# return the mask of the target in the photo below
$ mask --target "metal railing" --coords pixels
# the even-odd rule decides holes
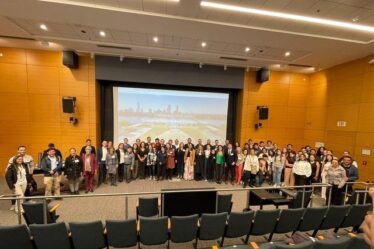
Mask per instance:
[[[345,186],[344,199],[343,204],[345,205],[346,203],[349,191],[349,187],[351,186],[352,188],[354,185],[365,186],[365,190],[355,190],[356,193],[364,193],[364,198],[363,203],[366,203],[367,199],[367,195],[369,191],[369,187],[372,186],[374,186],[374,183],[362,182],[347,182]],[[359,195],[357,195],[356,200],[356,204],[358,204],[357,201],[359,199]]]
[[[216,189],[218,188],[194,189],[193,188],[186,190],[187,189],[175,190],[165,190],[145,192],[130,192],[114,193],[74,195],[45,196],[28,196],[20,197],[16,195],[0,195],[0,201],[5,200],[16,200],[16,203],[18,210],[21,210],[21,200],[43,200],[43,216],[44,224],[48,224],[47,223],[48,200],[58,199],[77,198],[111,197],[124,196],[125,198],[125,218],[128,219],[128,197],[131,196],[158,195],[169,193],[182,193],[187,191],[190,192],[208,192],[212,191],[223,192],[240,192],[247,191],[246,208],[250,207],[249,206],[250,200],[250,192],[253,190],[276,190],[281,191],[285,189],[297,190],[302,189],[302,199],[301,204],[304,208],[305,197],[305,193],[306,189],[311,189],[313,194],[315,188],[329,187],[329,191],[328,206],[330,206],[331,200],[331,191],[332,189],[330,184],[320,183],[315,183],[311,185],[293,186],[275,186],[257,187],[235,188],[228,188]],[[22,225],[22,215],[20,211],[16,214],[18,214],[18,223]],[[311,196],[311,206],[314,199]],[[216,200],[216,211],[217,209],[217,202]]]

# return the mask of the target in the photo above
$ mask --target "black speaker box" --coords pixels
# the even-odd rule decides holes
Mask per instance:
[[[262,68],[256,72],[256,81],[257,83],[261,83],[265,82],[269,80],[269,70],[264,68]]]
[[[76,98],[74,97],[70,98],[62,98],[62,102],[63,110],[64,113],[73,113],[76,111],[74,110],[75,102]]]
[[[79,56],[73,51],[63,51],[63,65],[64,65],[70,68],[74,69],[79,68]]]
[[[259,120],[267,120],[268,118],[269,111],[268,107],[258,107],[259,116]]]

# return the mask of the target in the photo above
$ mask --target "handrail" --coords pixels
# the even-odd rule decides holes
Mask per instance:
[[[179,190],[172,190],[158,191],[136,192],[127,192],[115,193],[93,194],[68,195],[50,196],[35,196],[13,197],[0,197],[0,200],[21,200],[28,199],[26,200],[39,199],[72,198],[77,198],[81,197],[85,198],[92,197],[103,197],[122,196],[145,195],[159,194],[172,193],[181,193],[186,192],[186,189]],[[235,188],[224,188],[220,189],[214,188],[205,188],[207,189],[194,188],[188,189],[188,192],[199,192],[222,191],[228,191],[233,192],[253,190],[269,190],[292,189],[300,189],[316,187],[329,187],[332,185],[328,184],[317,183],[312,185],[290,186],[280,186],[274,187],[275,186],[262,187],[257,187]]]
[[[348,195],[348,188],[351,184],[351,186],[356,185],[364,185],[365,187],[365,191],[364,198],[363,202],[366,203],[368,190],[369,188],[369,186],[374,186],[374,183],[366,182],[346,182],[345,188],[344,199],[343,203],[344,205],[346,204],[346,200]]]
[[[93,194],[66,195],[52,196],[29,196],[19,197],[19,195],[10,195],[14,197],[6,197],[0,196],[0,201],[5,200],[16,200],[18,210],[20,210],[20,200],[43,200],[44,223],[47,224],[47,200],[50,199],[62,198],[60,199],[69,198],[83,198],[104,197],[125,196],[125,218],[128,219],[128,197],[131,196],[164,194],[167,193],[181,193],[186,192],[186,189],[181,189],[179,190],[172,190],[140,192],[129,192],[115,193]],[[225,191],[232,192],[247,191],[248,193],[246,202],[248,206],[249,203],[249,195],[251,190],[272,190],[291,189],[295,190],[302,189],[303,193],[302,196],[302,205],[304,205],[305,189],[312,189],[312,191],[317,187],[330,187],[332,185],[325,183],[313,183],[312,185],[292,186],[275,186],[257,187],[235,188],[224,188],[220,189],[214,188],[205,188],[203,189],[195,188],[188,189],[188,192],[196,192]],[[21,212],[18,212],[18,223],[21,224],[22,223],[21,216]],[[331,189],[330,190],[328,202],[328,206],[330,206],[331,198]]]

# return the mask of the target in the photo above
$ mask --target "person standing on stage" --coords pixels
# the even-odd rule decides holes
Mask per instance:
[[[106,184],[107,177],[106,162],[106,158],[108,151],[108,144],[106,140],[103,140],[102,145],[97,151],[97,160],[99,167],[99,173],[98,182],[98,186],[100,186],[100,184],[104,183]]]
[[[165,177],[165,172],[167,160],[167,156],[166,149],[164,146],[162,146],[160,151],[157,154],[157,180],[163,180]]]
[[[106,158],[106,168],[109,175],[111,186],[117,186],[116,181],[117,172],[118,166],[118,160],[117,156],[113,147],[112,147],[108,149],[108,152]]]
[[[193,180],[194,174],[194,169],[195,155],[195,151],[192,143],[189,143],[187,148],[185,151],[184,160],[184,179],[187,180]]]
[[[70,194],[79,194],[79,186],[83,168],[83,163],[81,159],[77,154],[75,148],[71,148],[69,152],[70,152],[70,154],[65,160],[65,164],[63,170],[65,175],[66,175],[69,182]]]
[[[51,196],[53,192],[55,196],[59,196],[60,194],[60,185],[62,169],[62,161],[60,157],[56,156],[56,152],[54,148],[50,148],[47,153],[47,156],[42,159],[41,162],[41,169],[42,169],[44,173],[45,195],[47,196]]]
[[[305,156],[304,153],[300,153],[299,158],[299,160],[294,163],[293,170],[292,170],[294,177],[295,181],[295,185],[298,186],[306,185],[307,183],[308,178],[311,176],[312,170],[310,163],[307,161]]]
[[[81,148],[80,155],[81,157],[85,152],[85,150],[87,146],[90,146],[92,151],[91,153],[94,154],[96,154],[96,152],[95,148],[92,144],[92,143],[91,139],[87,139],[86,141],[86,145]]]
[[[116,152],[118,160],[118,181],[121,182],[124,180],[125,168],[125,163],[124,165],[125,159],[125,152],[126,152],[124,148],[124,144],[122,143],[121,142],[118,146],[118,150],[117,148]]]
[[[183,142],[180,142],[176,151],[176,155],[177,173],[178,179],[182,179],[183,178],[184,168],[184,159],[185,151]]]
[[[150,180],[155,180],[156,178],[156,169],[157,157],[155,148],[152,145],[150,148],[149,146],[147,157],[147,166],[148,170],[150,173]]]
[[[133,150],[132,147],[128,147],[127,150],[124,151],[124,158],[123,162],[124,168],[124,178],[128,184],[131,180],[131,171],[133,170],[135,162],[135,155],[132,150]]]
[[[28,184],[29,184],[31,179],[31,175],[29,174],[29,170],[27,165],[23,163],[23,157],[20,155],[16,155],[13,160],[13,163],[7,168],[5,176],[8,186],[17,197],[24,197],[25,192]],[[14,209],[16,213],[21,212],[23,212],[22,205],[18,211],[18,205],[17,207],[16,205]],[[24,203],[22,199],[19,200],[20,204]]]
[[[94,192],[94,188],[93,184],[94,176],[98,169],[97,161],[95,155],[91,153],[91,148],[92,147],[88,146],[85,148],[85,152],[82,156],[83,168],[83,176],[85,180],[85,193],[92,192]]]
[[[217,150],[215,156],[216,159],[215,164],[215,177],[216,183],[221,184],[222,182],[222,174],[225,162],[225,155],[223,149],[224,148],[220,145],[218,145]]]
[[[206,180],[206,176],[205,161],[205,154],[203,150],[203,146],[200,144],[199,143],[196,151],[195,154],[195,160],[194,175],[194,179],[197,181],[202,180]],[[200,141],[201,143],[201,140]]]
[[[167,170],[167,174],[166,178],[169,180],[172,180],[173,171],[175,167],[175,150],[170,146],[173,146],[169,143],[167,144],[166,144],[167,162],[166,166]]]
[[[230,143],[227,144],[227,149],[225,152],[225,182],[227,185],[230,180],[231,182],[231,184],[234,185],[235,179],[235,167],[237,159],[237,156],[236,151],[232,148],[232,144]],[[227,139],[226,142],[228,141]]]
[[[147,155],[148,153],[144,142],[141,142],[140,148],[138,150],[137,154],[139,162],[139,168],[138,170],[139,174],[139,178],[141,179],[145,179],[147,176],[149,172],[145,172],[146,168],[146,163]]]
[[[236,149],[237,157],[235,171],[235,175],[236,183],[239,184],[241,183],[242,179],[243,166],[245,158],[246,155],[243,153],[240,147],[237,147]]]

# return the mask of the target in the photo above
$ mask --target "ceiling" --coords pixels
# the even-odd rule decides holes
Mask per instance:
[[[128,57],[177,61],[251,68],[268,67],[279,70],[289,70],[309,73],[369,55],[374,53],[374,32],[366,32],[289,20],[208,8],[200,5],[201,0],[49,0],[14,0],[10,1],[0,1],[0,46],[9,46],[57,50],[66,49],[73,49],[77,51]],[[302,15],[370,26],[374,27],[374,0],[213,0],[215,2],[260,9]],[[41,29],[40,24],[46,24],[48,31]],[[100,31],[105,31],[105,37],[100,36]],[[158,43],[153,40],[154,36],[158,36]],[[49,41],[49,47],[44,43],[39,41]],[[28,39],[15,39],[9,37],[20,37]],[[290,56],[285,56],[286,51],[290,51]],[[206,43],[205,47],[201,46],[202,42]],[[245,47],[251,48],[247,53]]]

